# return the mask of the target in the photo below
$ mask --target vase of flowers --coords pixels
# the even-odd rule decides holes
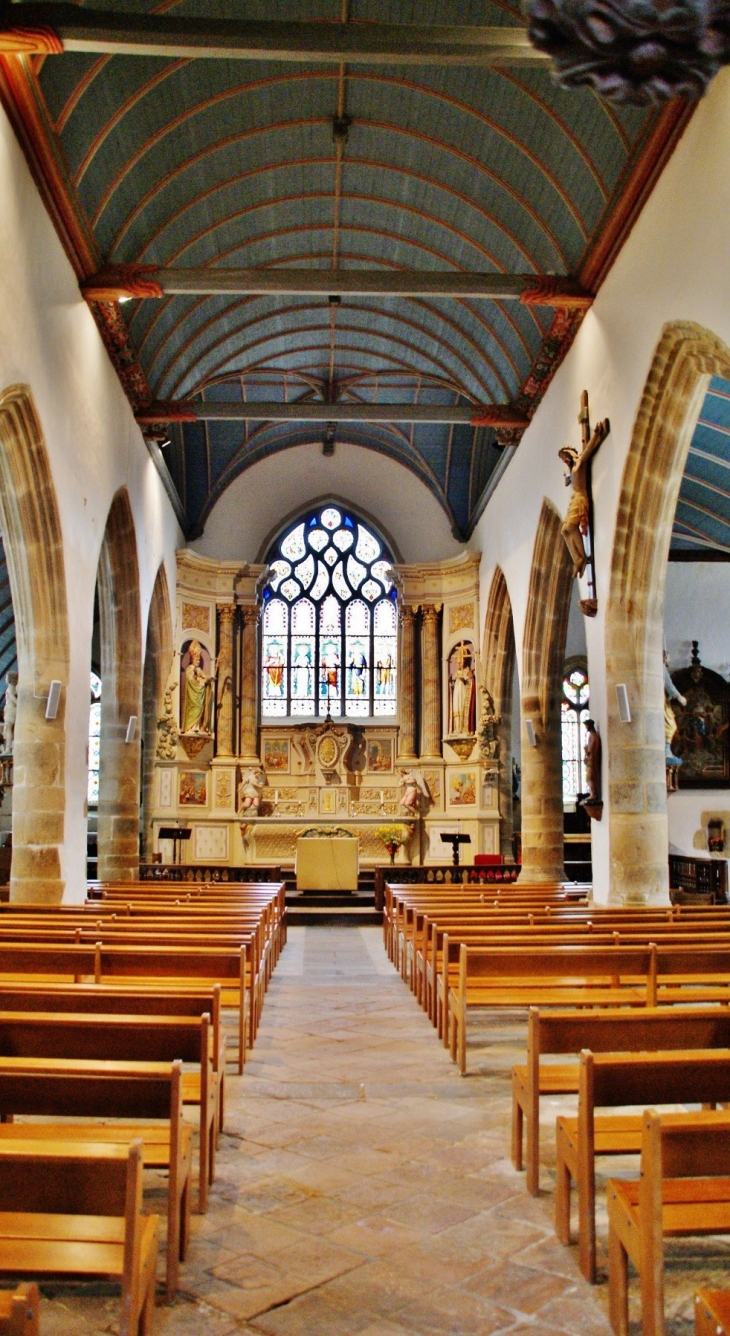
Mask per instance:
[[[404,826],[397,824],[389,824],[377,828],[376,835],[384,845],[389,854],[391,866],[395,861],[395,856],[399,848],[408,842],[409,833]]]

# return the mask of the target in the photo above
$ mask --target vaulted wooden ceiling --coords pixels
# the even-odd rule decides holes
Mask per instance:
[[[589,91],[561,92],[544,60],[526,45],[518,6],[481,0],[313,0],[193,0],[74,6],[52,2],[0,8],[0,93],[144,431],[163,440],[164,471],[189,537],[200,532],[213,504],[233,478],[263,456],[327,436],[387,454],[413,470],[439,499],[457,536],[469,534],[502,449],[514,449],[690,112],[678,100],[658,109],[609,106]]]

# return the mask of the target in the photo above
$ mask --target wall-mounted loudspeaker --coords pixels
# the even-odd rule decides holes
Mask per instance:
[[[535,747],[537,746],[537,738],[533,722],[530,718],[525,721],[525,727],[528,740],[530,746]]]
[[[632,718],[627,688],[625,684],[617,684],[615,689],[620,722],[625,723],[630,723]]]
[[[50,684],[46,705],[45,716],[46,720],[55,720],[57,716],[60,700],[62,685],[61,681],[53,679]]]
[[[137,724],[137,716],[132,714],[129,718],[126,732],[125,741],[128,744],[134,741]]]

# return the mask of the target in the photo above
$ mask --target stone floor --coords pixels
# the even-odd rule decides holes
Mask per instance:
[[[608,1336],[605,1283],[592,1290],[578,1274],[574,1250],[559,1246],[552,1229],[552,1128],[561,1100],[544,1109],[545,1170],[543,1195],[532,1200],[509,1162],[509,1067],[526,1043],[524,1017],[490,1015],[472,1035],[469,1077],[460,1078],[416,1002],[387,961],[379,928],[293,928],[267,997],[259,1037],[243,1078],[229,1077],[226,1128],[208,1214],[193,1219],[193,1240],[176,1303],[168,1308],[160,1298],[155,1331],[166,1336],[300,1336],[491,1336]],[[110,1291],[46,1286],[41,1308],[41,1336],[94,1336],[115,1331],[118,1302]],[[722,1243],[675,1247],[667,1261],[669,1336],[690,1336],[694,1285],[708,1279],[721,1284],[729,1256]],[[639,1332],[634,1299],[632,1332]]]

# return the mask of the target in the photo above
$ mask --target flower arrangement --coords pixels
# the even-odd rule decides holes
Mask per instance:
[[[399,824],[389,824],[379,827],[376,831],[376,835],[384,845],[390,856],[391,865],[393,864],[397,850],[408,841],[410,834],[407,828]]]

